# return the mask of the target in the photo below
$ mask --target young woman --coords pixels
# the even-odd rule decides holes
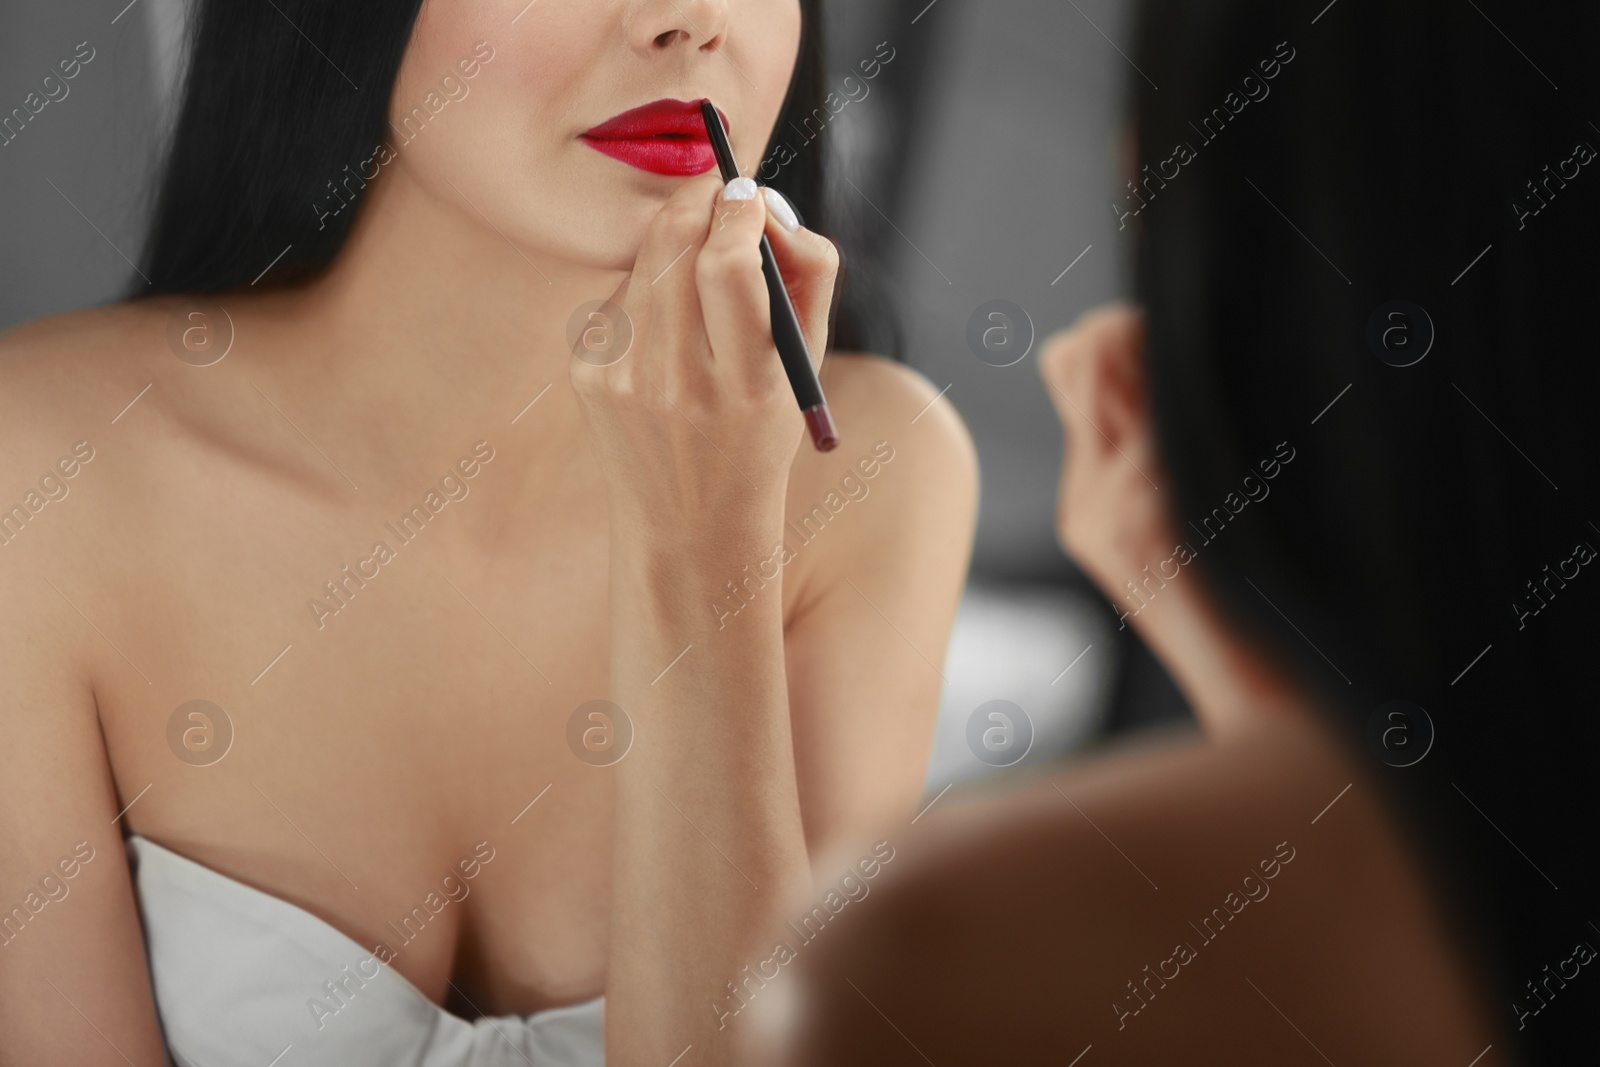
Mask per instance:
[[[1600,873],[1594,855],[1595,649],[1600,506],[1593,313],[1600,203],[1596,9],[1560,3],[1526,19],[1510,7],[1352,0],[1294,8],[1257,0],[1202,5],[1151,0],[1141,14],[1135,134],[1114,208],[1135,241],[1141,308],[1100,311],[1046,346],[1039,368],[1067,431],[1058,525],[1061,539],[1138,629],[1189,696],[1204,736],[1109,755],[987,806],[945,805],[890,832],[899,858],[795,967],[805,975],[797,1024],[767,1064],[1448,1064],[1460,1067],[1593,1062],[1600,1013]],[[754,1006],[793,1003],[769,989]]]
[[[187,87],[136,300],[22,326],[0,341],[7,505],[0,582],[11,622],[0,641],[0,901],[0,1063],[101,1063],[186,1063],[648,1064],[724,1062],[728,1051],[706,1006],[811,891],[811,863],[916,801],[931,736],[942,656],[970,548],[976,493],[975,457],[959,420],[924,380],[881,358],[832,351],[820,371],[843,442],[827,455],[811,449],[772,344],[757,243],[770,238],[816,359],[828,348],[837,258],[829,241],[747,180],[724,188],[688,115],[702,97],[722,110],[742,169],[791,190],[799,213],[816,225],[820,143],[797,156],[762,156],[779,121],[810,114],[824,94],[816,0],[425,0],[341,3],[202,4]]]

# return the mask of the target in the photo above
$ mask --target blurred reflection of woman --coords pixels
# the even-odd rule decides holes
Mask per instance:
[[[1,644],[0,891],[9,909],[0,961],[0,1063],[159,1063],[164,1040],[180,1063],[599,1064],[716,1063],[728,1054],[708,1006],[811,890],[810,863],[915,804],[974,519],[976,466],[965,428],[923,379],[883,359],[834,351],[820,372],[844,441],[832,454],[813,452],[772,345],[757,245],[769,236],[817,357],[827,348],[837,257],[818,226],[820,144],[762,172],[794,201],[719,180],[692,102],[715,100],[748,175],[785,117],[810,114],[824,99],[817,0],[594,0],[578,5],[487,0],[201,5],[188,82],[136,300],[28,324],[5,336],[0,424],[14,473],[5,500],[37,497],[21,474],[71,489],[6,526],[0,582],[11,619]],[[627,320],[632,345],[574,360],[569,326]]]
[[[1061,538],[1166,664],[1192,703],[1205,739],[1107,756],[988,806],[945,803],[893,836],[900,856],[863,903],[794,965],[806,976],[795,1001],[765,990],[762,1003],[798,1010],[796,1030],[764,1064],[909,1064],[1567,1064],[1591,1061],[1600,1011],[1593,762],[1600,745],[1594,713],[1600,490],[1593,400],[1600,387],[1592,318],[1600,224],[1594,6],[1558,5],[1531,19],[1434,1],[1403,5],[1354,0],[1296,10],[1255,0],[1205,5],[1152,0],[1142,12],[1132,194],[1116,201],[1137,241],[1139,311],[1096,312],[1046,348],[1040,369],[1067,431],[1058,525]]]

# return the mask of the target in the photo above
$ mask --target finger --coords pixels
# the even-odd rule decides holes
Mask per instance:
[[[766,232],[815,363],[820,363],[828,341],[828,323],[840,266],[838,249],[825,237],[800,225],[792,205],[775,189],[767,187],[762,191],[768,203],[770,220]]]
[[[751,384],[768,386],[781,371],[772,338],[770,308],[759,245],[766,222],[766,205],[752,179],[742,177],[729,183],[718,199],[715,216],[694,268],[702,314],[717,373]]]
[[[1047,342],[1040,360],[1040,373],[1047,386],[1070,441],[1096,451],[1119,446],[1135,433],[1144,420],[1142,373],[1142,319],[1132,306],[1118,304],[1086,313],[1073,328],[1056,334]]]
[[[1149,423],[1144,382],[1143,361],[1144,338],[1142,317],[1130,305],[1118,304],[1101,310],[1089,325],[1089,356],[1092,361],[1093,409],[1106,434],[1124,449],[1142,437]]]
[[[636,335],[649,337],[649,354],[659,381],[677,386],[710,373],[710,358],[692,268],[711,226],[713,197],[721,182],[713,176],[687,182],[663,205],[647,229],[628,282],[628,302],[625,309],[633,319]]]
[[[1058,331],[1048,338],[1042,348],[1039,360],[1039,373],[1069,442],[1075,441],[1077,428],[1084,420],[1081,405],[1084,399],[1081,378],[1085,340],[1081,323]]]

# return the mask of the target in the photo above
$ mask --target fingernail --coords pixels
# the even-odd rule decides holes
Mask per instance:
[[[727,201],[749,201],[754,199],[758,188],[754,180],[748,177],[739,177],[728,182],[722,193],[722,198]]]
[[[799,221],[795,210],[785,197],[775,189],[771,187],[763,187],[763,192],[768,205],[772,213],[779,223],[789,232],[795,232],[799,226]]]

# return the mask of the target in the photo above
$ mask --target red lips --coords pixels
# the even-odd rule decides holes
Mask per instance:
[[[707,172],[717,165],[701,116],[699,102],[662,99],[622,113],[583,133],[581,138],[597,151],[642,170],[666,176],[693,176]]]

